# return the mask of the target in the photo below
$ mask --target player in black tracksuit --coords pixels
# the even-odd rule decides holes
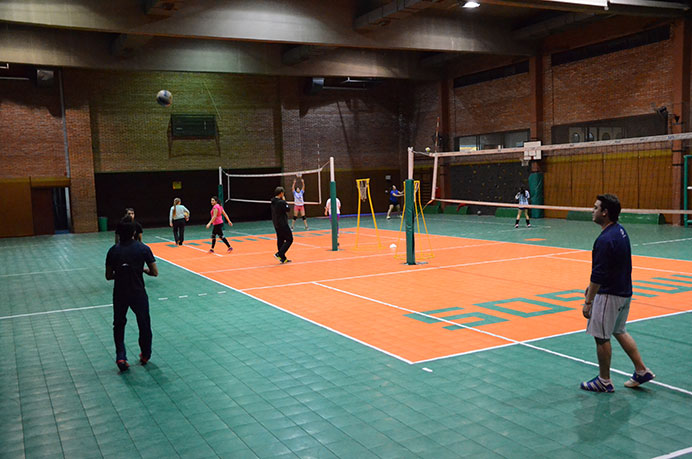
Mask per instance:
[[[293,241],[292,232],[288,223],[287,213],[290,209],[285,199],[285,191],[283,187],[277,187],[274,192],[274,196],[271,201],[272,220],[274,225],[277,237],[277,245],[278,251],[274,256],[282,263],[287,263],[291,261],[286,258],[286,253]]]

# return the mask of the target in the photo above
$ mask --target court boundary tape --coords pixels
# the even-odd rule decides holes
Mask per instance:
[[[592,366],[598,367],[598,363],[596,363],[531,344],[530,341],[521,341],[499,335],[494,333],[468,326],[439,317],[434,316],[400,306],[395,305],[361,295],[336,288],[320,284],[315,282],[316,285],[362,299],[368,301],[380,304],[425,317],[434,319],[441,322],[447,323],[490,336],[509,342],[509,345],[519,345],[568,359],[574,361]],[[657,385],[685,394],[692,396],[692,391],[690,391],[653,380],[649,383]],[[626,372],[611,367],[612,372],[626,376],[631,376],[631,373]],[[416,361],[415,364],[427,362],[430,360]],[[686,311],[682,313],[688,313],[691,311]],[[443,359],[439,357],[437,360]]]
[[[688,447],[690,448],[686,448],[669,453],[664,455],[658,456],[652,459],[670,459],[682,456],[687,454],[692,453],[692,447]]]
[[[83,267],[81,268],[72,268],[56,270],[41,271],[21,273],[5,274],[0,274],[0,277],[11,277],[29,275],[33,275],[64,272],[72,271],[85,270],[89,270],[94,269],[89,267]]]

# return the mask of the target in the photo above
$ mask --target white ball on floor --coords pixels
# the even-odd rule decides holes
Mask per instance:
[[[481,210],[477,211],[477,215],[481,215],[481,211],[479,211]]]
[[[396,244],[395,245],[394,243],[390,245],[390,249],[391,248],[393,249],[397,247]]]

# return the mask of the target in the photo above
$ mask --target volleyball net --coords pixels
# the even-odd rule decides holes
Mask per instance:
[[[270,173],[249,173],[229,172],[219,167],[219,187],[224,198],[224,203],[232,202],[250,204],[270,204],[274,189],[278,186],[283,186],[286,190],[286,199],[289,204],[294,204],[292,191],[294,187],[298,187],[305,192],[303,196],[305,205],[322,205],[328,195],[328,191],[323,191],[323,187],[328,187],[328,184],[322,183],[329,178],[324,170],[330,164],[327,162],[313,169]],[[323,200],[323,192],[326,196]]]
[[[609,193],[617,195],[621,201],[623,214],[656,215],[670,223],[682,215],[687,224],[689,184],[688,163],[692,141],[692,133],[665,135],[567,144],[543,145],[538,142],[527,142],[521,147],[434,153],[409,150],[409,167],[417,177],[429,177],[428,195],[422,198],[429,204],[440,203],[473,212],[491,213],[499,208],[516,209],[520,207],[530,209],[533,217],[567,218],[570,213],[590,213],[597,194]],[[521,186],[530,191],[530,203],[520,205],[515,198]]]

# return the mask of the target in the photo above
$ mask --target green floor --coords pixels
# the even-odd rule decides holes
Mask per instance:
[[[628,326],[658,380],[688,393],[650,384],[636,391],[621,387],[626,377],[614,374],[615,394],[590,394],[577,389],[580,381],[595,376],[595,367],[521,346],[511,346],[412,366],[160,260],[160,277],[147,279],[154,334],[154,355],[146,367],[134,363],[129,372],[119,374],[113,362],[111,284],[104,279],[104,256],[112,242],[112,233],[0,239],[0,382],[0,458],[32,457],[138,457],[311,458],[508,457],[512,458],[655,457],[692,448],[692,313],[634,323]],[[513,220],[482,216],[429,215],[426,220],[431,233],[483,239],[523,242],[526,237],[547,239],[535,244],[590,249],[599,229],[594,223],[556,220],[533,220],[534,228],[513,229]],[[647,225],[628,225],[635,254],[692,260],[692,229]],[[533,342],[540,347],[593,362],[596,354],[591,338],[581,333]],[[272,232],[270,222],[235,224],[234,234],[260,234]],[[136,323],[130,312],[126,338],[131,364],[137,358]],[[631,364],[619,347],[614,346],[613,368],[631,371]],[[145,243],[171,237],[169,228],[145,229]],[[207,237],[208,230],[200,226],[187,228],[187,239]],[[379,220],[381,227],[398,230],[399,219]],[[328,228],[326,219],[310,219],[311,228]],[[356,221],[342,219],[342,228]]]

